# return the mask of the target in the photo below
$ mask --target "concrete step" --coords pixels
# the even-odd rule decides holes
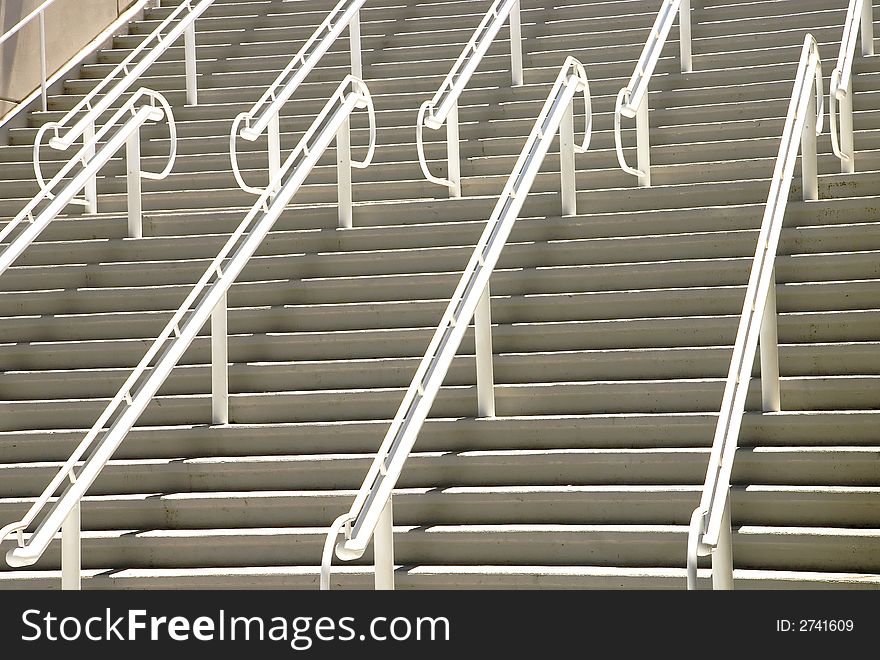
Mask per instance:
[[[643,413],[566,416],[498,417],[490,419],[428,419],[420,435],[419,450],[454,452],[466,451],[606,448],[693,447],[707,448],[711,444],[717,413]],[[369,454],[386,429],[387,420],[357,422],[237,424],[220,426],[192,425],[135,428],[116,452],[115,459],[226,457],[286,455],[293,446],[301,454]],[[878,411],[810,411],[770,413],[745,412],[740,447],[812,447],[833,446],[836,438],[845,437],[850,447],[880,446],[880,435],[877,431]],[[7,462],[64,461],[85,433],[85,429],[0,432],[0,447]]]
[[[685,568],[526,566],[484,566],[398,566],[395,572],[395,589],[457,589],[513,589],[518,588],[547,589],[686,589]],[[83,572],[83,589],[317,589],[320,569],[317,565],[308,566],[175,569],[91,569]],[[736,589],[767,590],[876,589],[880,583],[874,574],[812,571],[782,571],[735,569]],[[0,589],[59,589],[61,582],[60,570],[0,572]],[[372,567],[343,565],[335,567],[330,581],[332,589],[372,589],[374,579]],[[709,569],[700,569],[698,582],[704,590],[712,587]]]
[[[441,452],[415,451],[397,487],[418,488],[504,486],[700,486],[703,481],[710,448],[594,449],[544,449]],[[359,487],[373,456],[372,452],[361,454],[280,455],[265,456],[111,460],[90,491],[93,496],[149,493],[279,491],[295,484],[303,490],[349,490]],[[831,486],[875,488],[878,482],[878,446],[827,446],[817,447],[763,447],[738,449],[733,484],[810,488]],[[11,463],[0,466],[4,474],[2,498],[34,498],[60,467],[58,463]]]
[[[676,566],[681,560],[687,537],[687,525],[438,525],[413,527],[400,525],[395,527],[395,559],[402,564],[525,564],[619,566]],[[84,532],[82,540],[85,568],[171,568],[193,566],[305,565],[317,563],[326,533],[326,528],[253,528],[244,530],[222,529],[204,530]],[[796,528],[765,526],[742,526],[733,533],[734,554],[744,568],[829,571],[877,570],[880,565],[880,529]],[[35,568],[54,568],[60,554],[60,543],[55,542]],[[851,547],[845,555],[837,550],[842,543]],[[369,551],[358,563],[370,562]]]
[[[585,265],[509,267],[497,270],[493,279],[493,295],[522,295],[611,291],[653,288],[736,286],[747,280],[751,259],[742,256],[711,259],[690,259]],[[409,299],[448,298],[460,278],[459,271],[330,277],[320,273],[292,279],[288,275],[268,270],[245,277],[230,290],[230,306],[239,306],[396,301]],[[103,287],[98,283],[76,288],[51,288],[44,291],[13,291],[0,293],[0,313],[4,316],[159,310],[175,309],[188,292],[192,285],[116,286]],[[786,255],[777,259],[778,282],[789,284],[847,280],[872,280],[880,277],[880,267],[876,251]]]
[[[395,522],[400,525],[483,524],[673,524],[688,520],[699,501],[699,486],[544,486],[528,487],[502,486],[490,487],[410,488],[394,492]],[[128,528],[145,529],[192,529],[268,527],[312,527],[324,525],[347,510],[356,491],[257,491],[202,493],[145,494],[86,497],[82,511],[83,528],[92,532]],[[880,492],[877,487],[824,487],[746,486],[734,488],[732,501],[734,526],[743,523],[769,525],[876,527],[878,523],[877,503]],[[0,515],[9,520],[22,516],[32,500],[28,498],[0,499]]]
[[[648,189],[635,190],[623,187],[632,179],[618,169],[609,170],[605,188],[589,190],[596,173],[581,170],[577,175],[578,203],[602,213],[617,211],[635,211],[691,207],[695,201],[715,200],[716,205],[755,203],[766,197],[766,180],[755,177],[754,168],[745,161],[741,164],[748,178],[726,181],[680,181],[678,171],[673,167],[659,186]],[[220,206],[244,206],[254,203],[254,197],[235,187],[206,189],[197,186],[187,190],[156,190],[145,192],[142,197],[143,208],[148,211],[164,209],[202,209]],[[432,197],[443,194],[442,188],[421,179],[362,183],[353,185],[355,202],[369,202]],[[850,175],[828,174],[820,179],[820,195],[824,198],[833,198],[875,195],[879,186],[873,172],[866,171]],[[506,174],[464,178],[462,185],[466,196],[498,195],[506,182]],[[316,183],[302,186],[295,197],[298,203],[332,203],[337,194],[337,185]],[[127,208],[127,196],[119,192],[100,196],[99,206],[103,211],[122,212]],[[559,175],[548,172],[537,175],[533,188],[536,193],[559,191]],[[11,217],[21,209],[29,199],[0,199],[0,213]],[[539,200],[526,201],[524,214],[534,213]],[[791,196],[799,195],[799,184],[793,184]],[[769,158],[767,168],[759,177],[771,172]],[[681,194],[686,187],[689,195]],[[624,197],[621,188],[628,191]]]
[[[690,259],[722,259],[752,256],[757,232],[741,231],[625,238],[602,241],[595,239],[564,239],[539,242],[509,242],[499,262],[499,269],[532,268],[630,263],[635,253],[644,261],[682,261]],[[296,252],[286,252],[276,240],[269,253],[253,258],[240,277],[240,282],[281,279],[282,272],[292,279],[304,279],[339,276],[394,275],[408,273],[444,272],[466,264],[473,250],[468,240],[460,240],[451,245],[423,248],[335,251],[303,254],[301,246],[295,245]],[[217,247],[202,258],[194,255],[159,259],[144,255],[136,261],[103,262],[86,265],[75,249],[68,253],[69,264],[57,263],[45,266],[19,266],[9,270],[0,285],[5,291],[24,291],[59,288],[156,286],[195,282],[209,266]],[[780,250],[792,260],[840,252],[849,254],[880,250],[880,223],[864,224],[788,231],[789,236],[801,239],[787,241]]]
[[[724,383],[722,378],[628,380],[534,383],[495,385],[496,411],[503,416],[651,412],[713,412],[719,409]],[[239,423],[262,423],[274,421],[317,421],[391,419],[403,398],[404,388],[375,388],[367,389],[279,391],[268,392],[230,395],[230,420]],[[872,409],[880,405],[877,375],[784,377],[781,381],[783,404],[787,410]],[[69,426],[84,427],[95,421],[109,402],[108,398],[6,401],[2,430],[13,430],[22,428],[47,430]],[[210,394],[196,395],[172,395],[155,397],[140,419],[142,425],[173,425],[203,422],[210,419]],[[434,417],[469,416],[476,414],[476,394],[474,386],[447,386],[439,393],[431,411]],[[760,407],[760,382],[753,381],[747,404],[752,410]]]
[[[496,353],[628,348],[679,347],[686,338],[689,345],[710,346],[733,344],[739,313],[723,316],[629,318],[586,321],[569,321],[499,325],[492,331]],[[433,327],[367,331],[289,332],[246,333],[229,336],[229,358],[232,362],[276,360],[287,361],[421,356],[433,333]],[[3,368],[9,370],[40,370],[66,368],[134,367],[154,340],[150,338],[94,341],[61,341],[29,344],[25,342],[7,345],[0,359]],[[861,341],[876,341],[878,310],[857,311],[798,312],[779,315],[779,331],[781,343]],[[210,338],[197,337],[179,364],[203,364],[209,361]],[[461,345],[462,354],[473,353],[473,342],[470,330]]]
[[[727,375],[732,347],[563,352],[495,355],[494,359],[495,383],[501,385],[534,382],[542,383],[622,379],[721,378]],[[229,392],[240,394],[289,389],[300,391],[389,387],[406,387],[421,360],[416,358],[394,359],[234,364],[229,367]],[[48,371],[6,372],[0,376],[0,399],[7,401],[112,397],[128,375],[129,369],[67,370],[59,369]],[[787,345],[780,346],[780,371],[785,376],[880,375],[880,342],[864,343]],[[209,391],[211,386],[211,366],[180,367],[159,391],[160,395],[198,394]],[[467,385],[475,383],[475,370],[472,356],[460,356],[453,364],[445,380],[446,385]],[[759,365],[756,360],[754,375],[759,376]]]

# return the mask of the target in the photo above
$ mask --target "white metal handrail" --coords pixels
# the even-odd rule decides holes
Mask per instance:
[[[350,510],[332,524],[324,547],[321,575],[321,589],[328,589],[334,544],[341,530],[346,539],[335,547],[337,556],[346,561],[363,556],[371,537],[374,541],[377,589],[393,589],[393,547],[391,497],[394,487],[472,319],[475,323],[476,346],[478,415],[487,418],[495,415],[489,283],[492,273],[557,131],[560,135],[563,214],[576,214],[575,154],[588,150],[592,129],[592,114],[588,78],[580,62],[570,56],[564,64],[484,230],[436,331]],[[583,144],[575,144],[573,102],[579,92],[583,93],[586,109],[586,134]]]
[[[348,125],[348,119],[355,108],[369,107],[370,99],[366,84],[349,75],[330,100],[279,170],[276,181],[260,197],[221,250],[137,366],[51,482],[21,520],[7,525],[0,530],[0,542],[13,533],[17,535],[18,545],[7,553],[6,560],[13,567],[30,566],[41,557],[58,531],[62,529],[62,583],[65,588],[80,588],[80,538],[79,503],[199,332],[210,318],[212,338],[212,417],[215,424],[228,423],[227,306],[227,293],[328,146]],[[37,518],[58,490],[69,482],[29,538],[25,540],[25,531]]]
[[[53,85],[65,79],[67,75],[104,45],[108,39],[122,32],[127,32],[126,26],[142,14],[143,10],[158,2],[158,0],[137,0],[118,15],[116,19],[96,35],[67,61],[29,94],[20,100],[8,111],[0,117],[0,128],[27,108],[51,89]],[[39,57],[45,57],[45,44],[41,44],[42,50]],[[42,106],[43,111],[47,110],[47,97]]]
[[[873,34],[873,10],[871,0],[851,0],[848,7],[840,49],[836,66],[831,75],[829,102],[829,126],[834,154],[841,160],[841,172],[852,174],[855,170],[855,160],[853,126],[852,69],[858,35],[861,30],[861,51],[863,56],[874,55]],[[840,110],[840,125],[838,130],[837,106]]]
[[[45,22],[45,13],[48,8],[56,2],[56,0],[46,0],[23,18],[0,37],[0,46],[22,29],[31,23],[34,19],[38,19],[39,23],[40,65],[41,80],[40,85],[42,105],[43,112],[48,109],[48,95],[46,45]]]
[[[650,81],[669,33],[678,16],[679,21],[681,68],[682,73],[692,72],[691,24],[690,0],[664,0],[630,80],[626,87],[621,89],[616,100],[614,123],[615,145],[619,164],[624,171],[638,177],[640,186],[647,187],[651,186],[650,169],[650,155],[648,89]],[[622,146],[621,121],[623,116],[636,119],[637,145],[637,168],[632,168],[627,164]]]
[[[503,25],[509,18],[510,28],[512,82],[515,87],[523,84],[523,67],[520,0],[495,0],[434,96],[422,104],[419,110],[416,127],[416,138],[419,161],[424,175],[428,181],[448,187],[451,197],[461,197],[459,137],[458,100]],[[447,143],[448,179],[437,177],[431,173],[424,153],[423,126],[437,130],[447,123]]]
[[[256,141],[268,128],[269,181],[275,180],[281,163],[280,126],[280,113],[283,107],[345,29],[349,28],[352,76],[362,79],[362,63],[360,17],[360,11],[366,0],[341,0],[337,4],[267,90],[249,111],[240,114],[235,118],[230,135],[230,151],[233,173],[238,184],[245,191],[258,196],[266,190],[248,185],[244,180],[238,165],[236,142],[238,136],[251,142]],[[370,136],[371,144],[375,144],[375,131]],[[375,121],[370,124],[375,130]]]
[[[36,137],[34,147],[34,171],[40,187],[45,188],[46,184],[42,171],[40,152],[43,136],[50,130],[54,133],[48,143],[51,148],[66,152],[81,136],[84,143],[91,143],[99,117],[124,95],[165,51],[183,34],[185,41],[186,94],[188,104],[195,105],[198,101],[197,94],[195,21],[213,4],[214,0],[184,0],[122,61],[83,98],[57,122],[50,122],[41,127]],[[97,213],[97,196],[96,183],[93,176],[85,185],[85,195],[83,199],[72,198],[69,203],[84,205],[89,213]]]
[[[778,356],[775,261],[793,174],[800,146],[803,195],[805,201],[818,200],[817,152],[816,139],[822,130],[823,108],[822,65],[816,41],[809,33],[805,39],[762,222],[717,424],[701,501],[691,518],[687,551],[688,588],[696,589],[698,556],[712,555],[712,573],[714,589],[733,589],[733,568],[730,514],[730,482],[754,361],[760,344],[762,406],[764,411],[781,411]]]
[[[9,243],[0,249],[0,275],[4,272],[28,247],[79,191],[86,180],[94,176],[124,144],[127,150],[128,204],[128,237],[137,238],[142,236],[141,179],[160,180],[168,176],[176,159],[177,132],[171,106],[162,94],[146,88],[141,88],[123,104],[96,134],[61,169],[53,178],[0,232],[0,243]],[[170,139],[170,150],[167,164],[161,172],[141,171],[139,128],[147,121],[158,122],[164,117],[168,120]],[[107,143],[98,149],[97,144],[127,115],[131,115],[120,129],[115,131]],[[78,166],[82,167],[66,185],[62,185],[65,178]],[[42,205],[46,206],[40,211],[36,210]],[[51,191],[61,188],[57,194]]]

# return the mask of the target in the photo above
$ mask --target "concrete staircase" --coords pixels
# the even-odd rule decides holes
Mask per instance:
[[[498,418],[477,420],[471,339],[467,339],[403,475],[395,502],[398,588],[684,588],[687,523],[699,496],[757,234],[804,33],[810,30],[820,43],[827,77],[837,54],[846,7],[830,0],[695,1],[695,73],[678,74],[676,27],[651,85],[653,189],[642,189],[616,166],[612,128],[614,95],[629,77],[660,3],[637,0],[522,2],[527,85],[511,89],[507,43],[495,44],[461,100],[464,199],[445,199],[445,190],[421,180],[414,143],[416,109],[435,91],[490,2],[373,0],[362,13],[365,75],[378,109],[379,145],[373,167],[355,173],[355,229],[336,230],[334,153],[327,154],[229,296],[231,425],[210,427],[210,337],[200,337],[83,502],[85,588],[315,588],[326,526],[349,506],[557,72],[567,54],[583,60],[592,84],[595,132],[590,153],[578,157],[579,216],[559,218],[558,153],[550,155],[492,282]],[[177,169],[165,182],[145,182],[145,239],[126,240],[124,161],[114,160],[99,178],[100,214],[60,217],[0,280],[0,523],[19,517],[83,436],[254,200],[236,187],[227,155],[231,120],[255,101],[330,9],[326,0],[219,0],[198,24],[200,107],[184,107],[182,47],[173,48],[142,82],[172,99],[182,138]],[[734,554],[737,588],[879,588],[880,573],[880,58],[859,58],[854,69],[857,174],[840,176],[827,133],[819,139],[821,201],[802,203],[796,182],[777,265],[783,413],[746,415],[734,478]],[[29,158],[37,126],[62,115],[170,11],[165,1],[65,88],[0,150],[0,216],[12,217],[36,191]],[[282,143],[290,148],[349,69],[345,38],[288,104]],[[31,570],[0,570],[0,588],[58,587],[59,543]],[[371,587],[370,554],[360,564],[337,566],[333,587]],[[168,145],[164,126],[147,131],[145,168],[161,167]],[[249,182],[266,179],[264,141],[240,156]],[[427,132],[433,171],[445,173],[443,133]],[[355,149],[366,142],[364,117],[356,117]]]

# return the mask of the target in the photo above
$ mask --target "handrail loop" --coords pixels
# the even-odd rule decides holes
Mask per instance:
[[[481,418],[495,415],[489,283],[492,273],[557,132],[560,136],[561,190],[563,214],[576,214],[575,154],[588,150],[592,133],[592,114],[588,79],[582,64],[570,56],[564,64],[503,190],[390,427],[386,434],[349,512],[337,519],[330,528],[323,556],[321,589],[329,589],[331,553],[326,552],[341,531],[345,537],[335,548],[337,558],[348,561],[362,557],[371,539],[375,542],[376,588],[393,589],[393,553],[392,492],[471,321],[475,324],[477,375],[477,413]],[[576,95],[583,92],[586,108],[586,135],[581,145],[575,142],[573,103]]]
[[[691,21],[690,0],[664,0],[629,82],[617,95],[614,120],[615,145],[618,162],[624,172],[638,177],[640,186],[647,187],[651,186],[648,92],[649,84],[671,29],[677,16],[679,20],[681,73],[690,73],[693,68],[691,37]],[[622,143],[621,125],[623,116],[636,119],[637,167],[633,168],[627,164]]]
[[[432,98],[421,105],[418,115],[416,129],[416,138],[419,163],[426,179],[430,182],[447,187],[451,197],[461,197],[458,100],[505,22],[510,21],[511,58],[512,84],[517,87],[523,85],[523,67],[520,0],[495,0],[459,56],[439,88]],[[423,126],[438,131],[445,123],[447,127],[447,155],[449,179],[437,177],[430,172],[424,151]]]
[[[127,112],[134,114],[134,106],[141,97],[147,96],[160,105],[169,119],[170,145],[169,157],[165,167],[160,173],[141,172],[141,178],[153,180],[162,180],[170,174],[176,161],[177,153],[177,131],[171,106],[163,95],[148,88],[140,88],[114,114],[105,124],[103,128],[99,130],[85,142],[77,155],[72,158],[70,162],[81,160],[83,151],[90,151],[114,124]],[[51,191],[52,186],[46,182],[40,164],[40,152],[44,134],[51,130],[57,135],[60,124],[54,121],[45,123],[38,129],[33,146],[33,159],[37,181],[40,189],[47,199],[54,199],[55,195]],[[88,206],[88,200],[74,197],[67,203]]]
[[[127,149],[128,171],[128,219],[129,237],[140,237],[142,233],[141,179],[161,180],[167,177],[173,167],[177,152],[177,130],[171,106],[162,94],[146,88],[140,88],[113,115],[48,182],[41,179],[39,192],[0,232],[0,243],[9,243],[0,249],[0,275],[8,268],[67,205],[76,202],[75,196],[82,188],[82,184],[97,173],[124,145]],[[169,161],[161,172],[144,172],[140,166],[140,128],[146,121],[157,122],[164,118],[168,122],[170,137]],[[63,181],[77,166],[81,168],[65,186]],[[37,208],[45,201],[51,202],[34,218]],[[108,143],[99,147],[99,142],[109,135]],[[113,130],[126,116],[130,115],[119,129]],[[40,140],[35,143],[36,150]]]
[[[800,150],[801,158],[803,200],[818,200],[817,136],[821,133],[824,115],[821,59],[815,39],[809,33],[805,38],[760,231],[724,392],[700,504],[692,517],[688,538],[687,581],[689,590],[697,588],[697,556],[712,555],[712,576],[714,589],[733,589],[733,568],[730,514],[730,482],[754,362],[760,344],[760,369],[763,412],[781,411],[777,328],[775,262],[793,174]]]
[[[345,89],[349,84],[357,87],[363,100],[359,103],[358,108],[366,108],[368,113],[369,129],[369,142],[366,155],[362,161],[351,160],[350,166],[359,169],[364,169],[370,165],[376,149],[377,129],[374,103],[365,83],[352,75],[348,75],[340,86],[331,97],[331,101],[340,101],[345,94]],[[235,145],[238,126],[245,120],[247,113],[240,113],[234,121],[230,137],[230,154],[233,173],[240,187],[246,192],[259,196],[264,194],[268,188],[260,188],[249,186],[244,180],[239,167],[237,151]],[[310,138],[314,133],[327,118],[332,107],[328,104],[310,128],[306,136]],[[273,177],[275,181],[277,185],[277,177]]]
[[[40,160],[40,148],[43,135],[51,129],[53,134],[48,143],[51,148],[64,152],[82,137],[83,146],[93,144],[96,126],[101,115],[114,105],[182,34],[185,40],[186,95],[188,105],[198,104],[197,91],[195,34],[195,21],[213,4],[214,0],[182,0],[166,18],[130,53],[82,99],[57,122],[50,122],[48,127],[38,133],[34,149],[34,171],[41,188],[45,185]],[[94,177],[86,182],[84,200],[71,200],[73,204],[83,204],[89,213],[97,213],[97,192]],[[82,114],[71,127],[67,126]],[[120,73],[122,78],[113,83]],[[87,149],[87,156],[91,156],[91,151]],[[143,54],[143,58],[134,63]]]
[[[853,125],[852,70],[858,34],[861,30],[861,52],[864,57],[874,55],[873,36],[873,10],[871,0],[850,0],[836,66],[831,75],[829,102],[829,127],[834,154],[841,160],[841,173],[854,173],[855,163]],[[838,102],[840,110],[839,127],[838,126]]]
[[[256,202],[95,423],[43,492],[21,520],[8,524],[0,530],[0,543],[7,535],[16,534],[19,543],[5,555],[9,565],[15,567],[32,565],[42,556],[58,531],[62,529],[62,587],[77,589],[80,581],[79,506],[82,498],[146,408],[205,324],[211,320],[212,376],[212,423],[221,425],[229,420],[226,306],[227,293],[327,148],[349,125],[348,118],[355,109],[369,104],[367,87],[362,82],[348,77],[340,86],[340,90],[351,89],[347,94],[335,94],[280,168],[275,178]],[[36,519],[62,486],[63,490],[27,539],[24,532]]]
[[[238,115],[234,120],[230,134],[230,154],[234,176],[241,189],[251,194],[260,195],[266,189],[248,185],[244,180],[239,167],[236,141],[238,137],[254,143],[268,128],[269,180],[274,179],[281,162],[280,125],[280,114],[283,107],[346,28],[349,28],[352,76],[356,79],[362,79],[362,64],[360,12],[366,0],[340,0],[260,98],[249,110]],[[375,122],[371,120],[371,144],[375,144]],[[370,104],[371,118],[374,113]],[[353,167],[360,166],[352,162]]]

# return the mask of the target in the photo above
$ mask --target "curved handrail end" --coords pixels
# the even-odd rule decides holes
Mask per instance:
[[[427,124],[426,115],[429,109],[433,108],[431,99],[421,105],[419,110],[416,127],[416,142],[419,161],[420,166],[425,177],[429,182],[448,187],[452,187],[455,184],[450,180],[435,176],[430,171],[424,151],[423,130],[423,126]]]
[[[615,109],[614,120],[614,128],[615,146],[618,162],[623,171],[634,176],[642,177],[645,173],[636,168],[630,167],[626,160],[623,149],[621,129],[621,116],[624,115],[623,109],[625,106],[624,98],[631,96],[631,91],[628,87],[624,87],[618,92]]]
[[[353,518],[351,513],[349,512],[338,516],[330,526],[323,548],[319,588],[323,591],[330,590],[330,576],[332,568],[332,564],[334,545],[337,537],[350,522]]]
[[[34,565],[38,560],[42,553],[34,553],[24,552],[28,549],[25,547],[17,547],[8,551],[6,555],[6,561],[9,566],[15,568],[25,567]]]
[[[707,509],[703,507],[697,507],[692,514],[689,526],[687,544],[687,586],[688,590],[697,590],[697,582],[698,557],[707,555],[711,550],[706,548],[702,543],[702,537],[705,531],[708,513]]]

